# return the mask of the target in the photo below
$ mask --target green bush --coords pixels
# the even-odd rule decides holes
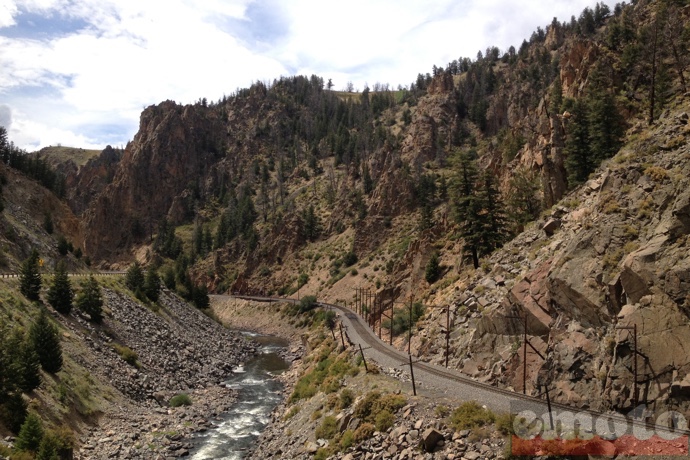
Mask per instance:
[[[181,393],[171,398],[169,402],[169,406],[172,407],[190,406],[192,405],[192,401],[190,397],[186,394],[185,393]]]
[[[468,401],[456,408],[451,415],[450,426],[457,430],[461,430],[474,428],[486,425],[494,422],[495,416],[492,412],[484,408],[474,401]]]
[[[354,393],[349,389],[345,388],[340,392],[338,408],[343,409],[350,407],[354,399]]]
[[[316,297],[312,295],[307,295],[309,296],[305,296],[301,299],[300,304],[299,311],[302,313],[307,312],[314,309],[317,306]]]
[[[505,435],[509,435],[514,433],[513,424],[515,416],[509,413],[503,413],[495,416],[495,424],[497,431]]]
[[[364,423],[358,427],[355,431],[353,435],[354,440],[357,444],[371,438],[376,430],[373,424],[369,423]]]
[[[138,362],[138,354],[127,346],[120,345],[118,344],[114,344],[113,347],[116,352],[124,361],[133,366],[138,368],[140,365]]]
[[[324,439],[329,440],[335,438],[338,433],[337,420],[332,416],[325,417],[320,426],[316,428],[315,433],[316,439]]]
[[[341,449],[345,450],[351,447],[354,443],[354,435],[353,431],[348,429],[343,434],[340,441],[340,445]]]
[[[356,255],[353,251],[350,251],[343,256],[342,262],[345,267],[348,267],[354,264],[358,261],[358,259]]]
[[[378,413],[375,417],[375,426],[378,431],[383,432],[387,431],[391,427],[393,426],[395,419],[393,415],[389,411],[384,409]]]

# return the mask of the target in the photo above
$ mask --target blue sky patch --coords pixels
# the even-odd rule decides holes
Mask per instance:
[[[15,17],[16,24],[8,27],[0,28],[0,35],[10,38],[19,39],[49,40],[71,34],[88,27],[89,23],[83,19],[58,15],[45,16],[41,14],[28,12],[24,11],[20,11]]]

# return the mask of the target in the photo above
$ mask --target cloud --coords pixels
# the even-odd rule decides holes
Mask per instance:
[[[283,75],[302,74],[332,78],[337,90],[352,80],[358,88],[378,82],[407,85],[420,73],[428,73],[433,65],[445,66],[449,62],[495,45],[504,50],[511,45],[517,46],[539,26],[545,27],[555,15],[564,21],[595,2],[588,0],[527,0],[518,4],[505,0],[436,0],[425,2],[414,0],[335,0],[325,3],[315,0],[168,0],[165,4],[132,0],[5,0],[0,12],[0,102],[12,109],[14,124],[9,136],[19,145],[33,148],[56,143],[85,142],[85,146],[125,143],[134,136],[142,108],[169,98],[186,104],[204,97],[213,100],[258,80],[270,81]]]
[[[4,104],[0,104],[0,126],[2,126],[9,130],[12,124],[12,111],[9,105]]]

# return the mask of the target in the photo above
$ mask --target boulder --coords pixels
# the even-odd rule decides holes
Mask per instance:
[[[552,236],[555,232],[557,230],[561,227],[562,223],[563,222],[559,219],[555,218],[551,218],[546,222],[542,228],[542,229],[545,233],[548,236]]]
[[[444,439],[442,434],[436,430],[432,428],[427,428],[422,435],[422,445],[423,449],[427,452],[433,452],[441,440],[442,441]]]

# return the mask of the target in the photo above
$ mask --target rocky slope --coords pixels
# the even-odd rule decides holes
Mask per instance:
[[[0,272],[15,273],[23,260],[27,258],[33,248],[37,249],[44,260],[44,266],[52,268],[60,256],[57,246],[59,237],[64,237],[76,248],[83,244],[84,235],[82,223],[66,204],[45,188],[13,169],[0,163],[0,174],[6,181],[2,194],[4,209],[0,217]],[[67,256],[68,265],[73,269],[83,267],[83,261],[79,261],[73,254]],[[51,234],[46,231],[45,223],[47,214],[50,215],[53,228]]]
[[[145,306],[135,301],[116,279],[103,277],[105,318],[101,325],[95,325],[77,310],[66,316],[51,311],[61,330],[64,366],[55,376],[43,374],[41,387],[30,395],[45,422],[53,424],[67,424],[76,434],[75,458],[118,458],[141,459],[179,457],[189,455],[190,437],[195,432],[207,430],[215,417],[233,403],[236,393],[222,384],[236,366],[246,361],[257,347],[236,332],[232,332],[170,293],[163,292],[157,305]],[[177,394],[188,394],[192,401],[191,407],[168,408],[169,400]],[[3,310],[2,322],[12,324]],[[15,280],[6,280],[9,285],[17,284]],[[29,316],[36,307],[27,308]]]
[[[689,333],[686,292],[687,275],[688,189],[687,172],[690,168],[690,152],[687,141],[689,104],[684,100],[667,112],[653,129],[631,142],[590,180],[488,260],[485,271],[464,274],[459,281],[429,297],[436,303],[452,303],[452,362],[471,376],[522,391],[523,322],[510,316],[527,316],[527,339],[545,356],[545,361],[528,348],[527,390],[535,394],[542,383],[551,386],[552,398],[578,406],[599,409],[629,410],[633,402],[633,331],[625,328],[637,327],[639,402],[650,404],[656,410],[689,406],[685,378],[690,370],[684,344]],[[445,344],[437,332],[446,321],[442,311],[433,311],[416,344],[419,352],[438,362]]]

